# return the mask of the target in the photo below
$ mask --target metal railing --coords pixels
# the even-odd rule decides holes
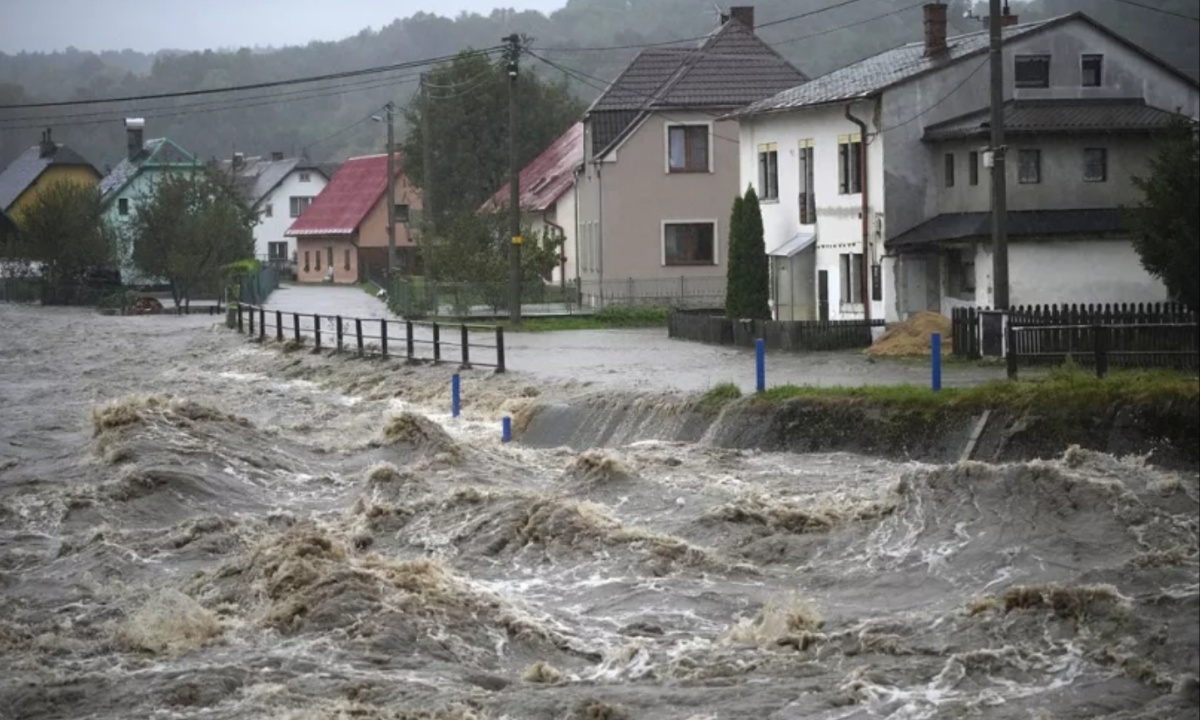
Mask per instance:
[[[463,368],[478,366],[495,368],[496,372],[503,373],[506,369],[504,332],[502,327],[476,324],[427,322],[378,318],[360,318],[268,310],[260,306],[241,304],[230,310],[230,324],[239,332],[261,341],[272,338],[279,342],[306,344],[311,339],[315,351],[329,348],[340,352],[352,347],[359,356],[403,357],[409,361],[456,362]]]

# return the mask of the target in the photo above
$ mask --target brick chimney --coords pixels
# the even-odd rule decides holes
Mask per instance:
[[[753,6],[734,6],[729,8],[729,15],[730,19],[740,22],[743,26],[751,30],[755,29],[755,10]]]
[[[947,36],[947,6],[940,3],[930,3],[923,6],[924,16],[924,33],[925,55],[932,56],[944,53],[947,48],[946,40]]]
[[[231,166],[234,171],[240,170],[245,165],[245,155],[241,152],[233,152]]]
[[[51,129],[47,128],[41,135],[41,140],[39,144],[39,154],[41,158],[51,157],[56,153],[57,147],[52,138]]]
[[[130,161],[134,161],[138,155],[143,150],[144,142],[144,134],[145,120],[142,118],[127,118],[125,121],[127,140],[127,156]]]

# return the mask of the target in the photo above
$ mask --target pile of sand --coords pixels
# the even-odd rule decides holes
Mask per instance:
[[[950,320],[939,313],[921,312],[914,315],[906,321],[890,328],[866,351],[869,355],[887,357],[927,355],[931,354],[931,335],[938,332],[942,338],[942,355],[950,354],[952,348]]]

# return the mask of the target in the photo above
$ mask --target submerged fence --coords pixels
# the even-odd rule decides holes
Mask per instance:
[[[240,282],[238,302],[252,305],[259,305],[265,301],[275,289],[279,288],[279,269],[273,264],[263,264],[255,274],[242,277]]]
[[[770,321],[733,319],[715,311],[674,311],[668,317],[668,337],[710,344],[754,347],[757,339],[763,339],[767,349],[791,352],[868,348],[872,342],[872,328],[884,326],[883,320],[811,321]]]
[[[361,356],[402,357],[410,361],[455,362],[465,368],[477,366],[495,368],[497,372],[506,372],[504,332],[502,327],[459,323],[455,324],[379,318],[360,318],[288,312],[243,304],[229,310],[227,322],[239,332],[261,341],[268,339],[305,345],[311,342],[314,349],[352,350]]]

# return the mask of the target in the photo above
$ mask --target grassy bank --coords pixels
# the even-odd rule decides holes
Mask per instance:
[[[668,308],[630,307],[617,306],[605,308],[593,314],[549,317],[525,317],[519,330],[512,328],[506,319],[493,322],[511,331],[530,332],[549,332],[553,331],[666,327],[669,312]]]

